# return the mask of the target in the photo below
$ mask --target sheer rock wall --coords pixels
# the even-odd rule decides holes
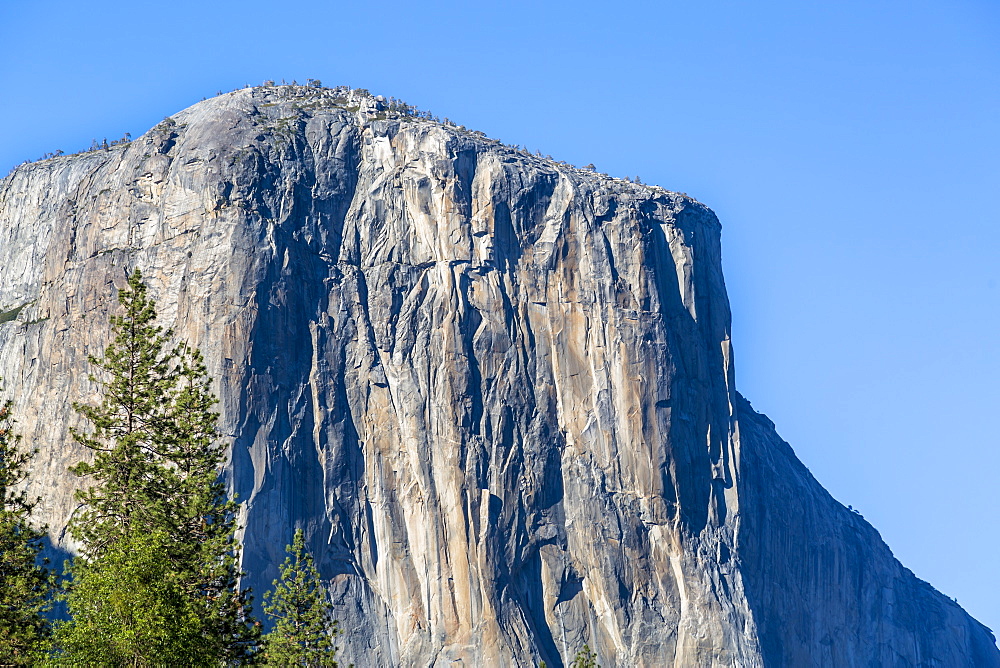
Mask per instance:
[[[73,401],[97,401],[86,359],[106,346],[115,290],[136,265],[145,273],[164,323],[202,349],[220,395],[223,429],[233,447],[227,477],[243,504],[243,563],[259,599],[275,576],[294,528],[303,527],[347,633],[340,638],[342,660],[361,666],[562,666],[587,641],[605,666],[998,666],[1000,659],[989,631],[896,562],[873,528],[827,495],[772,429],[735,391],[718,221],[710,210],[687,197],[536,158],[460,128],[385,112],[380,102],[355,92],[276,87],[241,90],[196,104],[126,146],[24,165],[0,182],[0,311],[10,314],[0,325],[0,368],[27,441],[38,446],[31,488],[44,497],[43,515],[63,547],[76,479],[65,468],[86,455],[69,437]]]

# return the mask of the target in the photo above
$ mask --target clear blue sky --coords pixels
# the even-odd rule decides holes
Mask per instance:
[[[0,4],[0,171],[48,151],[84,149],[92,139],[142,133],[165,116],[215,93],[270,78],[352,85],[395,96],[511,143],[621,176],[630,175],[696,196],[717,211],[723,223],[724,261],[733,308],[738,388],[763,410],[827,489],[870,519],[906,566],[1000,631],[1000,524],[997,517],[1000,291],[1000,4],[992,0],[909,0],[630,2],[511,0],[504,2],[179,1],[154,3],[39,1]]]

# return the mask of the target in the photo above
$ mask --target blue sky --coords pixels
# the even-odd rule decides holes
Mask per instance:
[[[1000,4],[986,0],[789,2],[463,2],[197,2],[145,3],[40,1],[0,4],[0,171],[54,149],[79,150],[97,139],[140,134],[163,118],[209,95],[270,78],[352,85],[399,98],[511,143],[620,176],[628,175],[696,196],[715,210],[723,223],[724,262],[733,309],[738,388],[766,413],[821,482],[843,503],[854,505],[876,526],[902,562],[994,629],[1000,629],[1000,528],[996,509],[1000,358],[995,340],[1000,329],[1000,190]]]

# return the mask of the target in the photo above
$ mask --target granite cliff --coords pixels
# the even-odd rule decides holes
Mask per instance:
[[[30,485],[45,498],[43,516],[64,548],[75,480],[65,469],[85,455],[67,434],[79,422],[69,405],[96,399],[86,359],[107,344],[109,310],[129,268],[142,268],[165,324],[202,349],[220,394],[223,430],[233,446],[226,477],[242,504],[243,563],[258,597],[274,577],[294,527],[303,527],[347,634],[340,639],[342,660],[364,666],[562,666],[587,641],[607,666],[1000,666],[991,632],[897,562],[872,526],[831,498],[734,386],[729,307],[720,266],[720,224],[709,209],[688,197],[535,157],[465,129],[420,117],[356,90],[280,86],[240,90],[195,104],[130,143],[20,166],[0,183],[0,366],[25,438],[39,447]]]

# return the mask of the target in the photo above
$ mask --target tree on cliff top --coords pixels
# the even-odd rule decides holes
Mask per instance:
[[[42,655],[47,645],[49,626],[43,614],[50,606],[53,578],[46,561],[39,558],[45,533],[29,525],[30,516],[39,499],[30,499],[24,490],[14,490],[27,478],[27,466],[32,454],[19,448],[20,438],[12,432],[11,401],[0,404],[0,665],[33,665]]]
[[[137,268],[117,298],[124,312],[111,318],[114,339],[101,358],[89,358],[99,375],[90,378],[104,389],[101,405],[74,405],[92,426],[89,433],[73,431],[74,439],[94,453],[92,462],[81,462],[70,470],[96,483],[76,494],[81,506],[71,521],[70,532],[83,544],[83,555],[74,561],[66,597],[72,620],[59,626],[56,637],[60,661],[85,660],[89,637],[121,638],[122,643],[104,651],[123,656],[139,651],[141,663],[168,664],[181,652],[180,644],[197,646],[202,662],[243,663],[251,658],[260,635],[250,616],[250,592],[239,589],[238,546],[234,540],[236,508],[218,475],[225,451],[218,438],[216,400],[200,352],[184,344],[167,348],[173,332],[154,325],[157,311]],[[177,618],[197,623],[197,641],[173,628],[160,627],[160,634],[138,643],[135,639],[148,630],[147,612],[172,609]],[[122,610],[109,616],[105,600],[113,600]],[[139,586],[121,575],[133,571]]]
[[[280,568],[280,578],[274,581],[274,590],[265,594],[264,610],[275,622],[274,628],[265,638],[264,654],[267,665],[333,667],[338,665],[334,658],[337,649],[333,644],[333,638],[340,632],[338,622],[332,618],[332,607],[328,601],[311,554],[306,551],[303,530],[297,528],[292,543],[285,548],[289,555]]]

